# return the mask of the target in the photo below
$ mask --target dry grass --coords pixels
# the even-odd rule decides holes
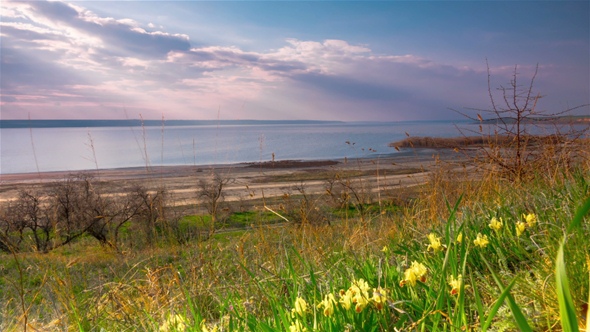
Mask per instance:
[[[481,136],[449,137],[451,138],[429,137],[412,136],[400,141],[390,143],[389,146],[397,149],[408,148],[457,148],[475,146],[488,146],[491,142],[489,137]],[[512,139],[507,136],[501,136],[494,138],[493,143],[498,144],[506,144]]]

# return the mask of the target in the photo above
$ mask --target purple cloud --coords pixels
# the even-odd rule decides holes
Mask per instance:
[[[77,5],[60,2],[33,1],[29,2],[3,2],[1,57],[2,116],[20,118],[30,112],[37,117],[122,117],[122,110],[126,109],[132,117],[141,112],[145,117],[159,118],[165,111],[168,118],[209,118],[219,109],[225,109],[230,119],[237,110],[244,110],[240,118],[282,117],[291,118],[340,118],[350,120],[367,120],[364,110],[369,110],[374,117],[383,119],[442,118],[454,117],[445,109],[466,107],[487,108],[487,77],[484,59],[469,63],[392,51],[378,53],[368,44],[355,43],[342,39],[309,40],[292,38],[288,34],[272,48],[206,44],[201,41],[192,41],[187,34],[169,33],[162,25],[142,22],[125,17],[114,18],[94,13]],[[543,68],[549,83],[539,76],[539,87],[547,89],[562,89],[560,95],[577,97],[585,84],[576,73],[577,67],[568,68],[547,66]],[[501,65],[491,66],[494,82],[507,83],[510,79],[513,67]],[[571,74],[566,78],[579,77],[574,85],[582,88],[572,90],[562,72]],[[560,82],[562,87],[557,87],[551,82]],[[524,75],[528,73],[528,68],[522,67]],[[200,35],[193,31],[191,37]]]

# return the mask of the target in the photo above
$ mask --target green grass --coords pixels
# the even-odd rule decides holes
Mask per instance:
[[[335,217],[331,225],[273,224],[282,219],[261,209],[229,214],[220,227],[233,226],[205,239],[196,238],[182,244],[161,239],[158,245],[134,247],[133,228],[125,229],[123,253],[112,252],[86,237],[47,254],[25,253],[0,256],[0,331],[23,331],[25,318],[30,330],[129,331],[268,331],[451,331],[477,330],[500,331],[579,330],[585,319],[579,309],[589,300],[588,260],[590,172],[581,168],[570,175],[548,182],[542,177],[521,186],[484,179],[467,184],[438,181],[427,186],[421,197],[402,207],[388,203],[363,205],[366,216],[361,217],[356,206],[332,210]],[[210,228],[211,217],[188,215],[180,219],[178,226],[181,232]],[[534,214],[537,222],[529,222],[519,236],[518,222],[526,223],[526,214]],[[502,219],[502,228],[491,229],[491,218]],[[474,242],[478,235],[487,237],[488,243],[480,246]],[[415,268],[421,264],[425,271]]]

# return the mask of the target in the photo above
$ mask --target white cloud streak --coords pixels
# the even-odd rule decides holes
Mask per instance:
[[[29,111],[36,118],[59,117],[76,117],[121,118],[121,109],[129,109],[155,119],[165,113],[167,118],[210,118],[220,106],[227,118],[233,118],[234,111],[240,107],[240,118],[312,118],[358,120],[367,120],[366,111],[375,119],[401,120],[415,118],[417,113],[426,118],[448,118],[447,107],[460,107],[464,105],[483,107],[480,102],[485,99],[485,65],[475,68],[446,64],[411,54],[375,54],[368,45],[354,45],[344,40],[330,39],[319,41],[286,38],[282,48],[258,51],[245,51],[235,46],[201,45],[184,34],[170,33],[150,22],[144,23],[127,18],[102,17],[82,7],[62,2],[2,2],[2,96],[3,118],[24,118]],[[508,78],[512,71],[499,67],[492,70]]]

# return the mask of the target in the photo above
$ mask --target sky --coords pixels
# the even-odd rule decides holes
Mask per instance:
[[[528,86],[535,72],[534,92],[543,95],[536,107],[537,112],[556,113],[590,102],[590,2],[584,1],[272,1],[3,1],[1,5],[0,115],[2,119],[124,119],[129,118],[160,119],[232,119],[379,121],[444,120],[462,118],[457,111],[475,114],[468,109],[490,109],[488,77],[493,97],[503,102],[497,88],[508,87],[516,72],[517,85]],[[590,116],[590,107],[576,109],[574,114]]]

